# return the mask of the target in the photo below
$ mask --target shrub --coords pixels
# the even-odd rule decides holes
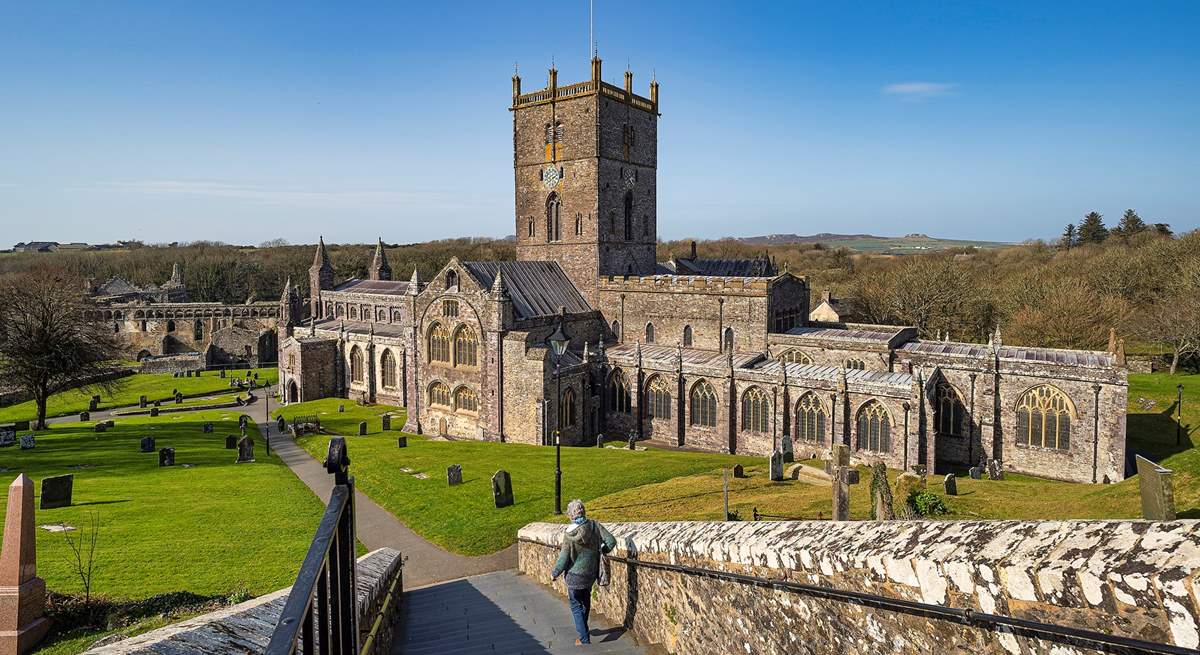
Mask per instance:
[[[917,514],[921,516],[934,516],[947,514],[949,511],[941,497],[928,491],[918,489],[911,492],[908,499],[908,503],[911,507],[915,507]]]

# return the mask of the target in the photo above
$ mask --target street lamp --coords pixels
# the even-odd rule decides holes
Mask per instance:
[[[558,415],[555,432],[556,463],[555,478],[555,514],[561,514],[561,481],[562,477],[561,464],[561,440],[560,436],[562,424],[560,363],[562,356],[565,352],[570,339],[563,330],[561,318],[556,329],[547,339],[555,355],[555,366],[554,373],[556,381],[556,391],[557,395],[555,405]]]

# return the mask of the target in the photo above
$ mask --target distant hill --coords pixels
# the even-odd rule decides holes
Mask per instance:
[[[970,247],[983,248],[994,248],[1012,245],[1000,242],[942,239],[918,233],[910,234],[900,237],[885,237],[866,234],[848,234],[820,233],[812,235],[777,234],[737,238],[737,241],[750,245],[821,244],[830,248],[844,247],[853,250],[864,252],[898,253],[928,251]]]

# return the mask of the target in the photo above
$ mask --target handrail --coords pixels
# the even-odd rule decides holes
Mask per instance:
[[[391,611],[391,607],[396,596],[397,589],[401,586],[402,574],[402,567],[401,571],[397,572],[390,585],[386,596],[367,637],[362,645],[360,655],[374,655],[375,641],[377,637],[385,619],[390,616]]]
[[[916,614],[953,621],[970,626],[1006,627],[1025,633],[1031,633],[1056,641],[1073,640],[1149,653],[1169,655],[1196,655],[1196,650],[1184,647],[1148,641],[1068,626],[944,606],[883,596],[865,592],[844,590],[823,586],[675,564],[653,562],[609,554],[605,556],[608,560],[636,567],[673,572],[774,589],[894,611]],[[520,539],[524,542],[545,545],[529,539]]]

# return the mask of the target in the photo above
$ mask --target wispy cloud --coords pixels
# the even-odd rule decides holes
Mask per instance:
[[[395,208],[444,203],[452,196],[434,192],[412,192],[385,190],[307,190],[241,185],[228,183],[167,180],[152,180],[148,181],[102,183],[97,186],[102,189],[115,192],[156,195],[197,196],[237,200],[264,205],[321,208]]]
[[[906,101],[922,101],[934,98],[953,95],[959,85],[951,83],[927,82],[918,81],[889,84],[882,87],[880,92],[884,95],[893,96]]]

